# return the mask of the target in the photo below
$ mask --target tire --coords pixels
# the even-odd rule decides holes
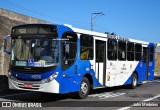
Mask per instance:
[[[137,75],[135,72],[132,76],[132,79],[131,83],[130,88],[133,89],[137,87],[138,80]]]
[[[82,80],[82,81],[80,85],[80,89],[78,93],[77,94],[77,98],[81,99],[85,99],[88,95],[90,91],[90,82],[89,81],[85,76]]]

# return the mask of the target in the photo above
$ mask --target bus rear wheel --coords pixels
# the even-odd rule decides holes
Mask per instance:
[[[88,79],[89,78],[84,77],[82,80],[80,87],[80,89],[77,95],[79,97],[77,98],[83,99],[87,97],[89,93],[90,89],[90,83]]]
[[[138,80],[137,75],[135,72],[132,76],[132,79],[130,87],[133,89],[137,87]]]

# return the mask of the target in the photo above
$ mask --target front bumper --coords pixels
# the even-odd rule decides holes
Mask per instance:
[[[26,81],[16,80],[18,79],[14,80],[10,78],[8,78],[9,86],[10,89],[16,89],[20,90],[35,91],[43,92],[54,93],[59,93],[59,84],[55,79],[50,82],[44,83],[43,83],[39,81]],[[26,84],[30,84],[33,86],[30,88],[26,88],[24,85]]]

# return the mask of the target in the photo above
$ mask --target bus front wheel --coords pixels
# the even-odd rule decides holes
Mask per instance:
[[[87,97],[89,93],[90,89],[90,84],[88,78],[84,77],[82,80],[80,87],[80,89],[78,93],[78,98],[83,99]]]

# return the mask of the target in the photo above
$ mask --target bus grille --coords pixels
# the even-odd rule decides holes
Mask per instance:
[[[27,89],[38,90],[40,87],[40,85],[36,85],[32,84],[32,88],[27,88],[23,85],[25,84],[20,83],[22,84],[18,83],[18,87],[20,88]]]

